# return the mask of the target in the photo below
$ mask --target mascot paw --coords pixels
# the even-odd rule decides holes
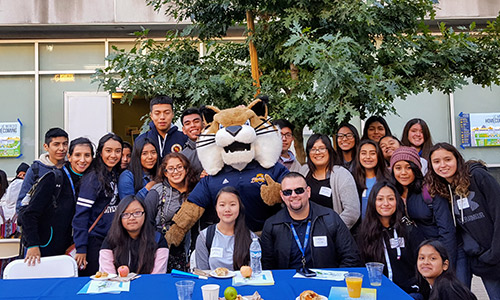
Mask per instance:
[[[265,177],[267,185],[262,185],[260,191],[261,196],[264,202],[265,203],[270,206],[281,203],[282,201],[280,194],[281,186],[281,184],[276,182],[267,174],[266,173]]]
[[[165,239],[166,239],[169,246],[169,247],[173,245],[175,246],[179,246],[183,239],[184,239],[185,233],[183,229],[174,224],[169,228],[168,232],[165,233]]]

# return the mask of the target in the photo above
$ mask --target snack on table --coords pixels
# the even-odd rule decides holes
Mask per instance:
[[[318,294],[313,291],[309,290],[306,290],[300,294],[300,300],[320,300],[320,298]]]
[[[215,269],[215,274],[216,272],[217,276],[225,276],[227,275],[229,271],[228,269],[223,267],[220,267]]]
[[[99,271],[93,276],[96,278],[103,278],[108,277],[109,274],[105,272],[101,272]]]

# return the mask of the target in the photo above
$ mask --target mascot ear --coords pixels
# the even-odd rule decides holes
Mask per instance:
[[[253,102],[248,105],[248,108],[255,112],[256,115],[265,119],[267,118],[268,112],[267,108],[268,98],[267,96],[260,96],[259,99],[254,100]]]
[[[216,114],[221,111],[216,107],[212,106],[201,106],[199,110],[202,116],[205,126],[207,126],[211,123],[213,122],[214,116]]]

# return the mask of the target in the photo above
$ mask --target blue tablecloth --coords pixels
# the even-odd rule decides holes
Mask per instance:
[[[119,294],[77,295],[78,291],[89,281],[88,277],[58,279],[1,280],[0,281],[0,299],[77,299],[81,300],[106,299],[129,299],[140,300],[144,299],[151,300],[170,299],[177,300],[175,282],[185,278],[173,277],[169,274],[161,275],[144,275],[131,282],[130,291]],[[257,291],[266,300],[287,299],[294,300],[303,290],[311,290],[328,297],[331,286],[346,286],[344,281],[336,281],[292,278],[296,270],[272,270],[276,285],[270,286],[247,286],[235,287],[240,295],[250,295]],[[384,276],[382,286],[377,287],[377,299],[413,299]],[[219,279],[211,278],[207,280],[194,279],[195,283],[193,298],[195,300],[202,299],[201,286],[210,283],[220,284],[220,296],[223,296],[224,289],[231,285],[231,279]],[[345,270],[360,272],[364,274],[363,287],[372,288],[369,284],[366,268],[350,268]]]

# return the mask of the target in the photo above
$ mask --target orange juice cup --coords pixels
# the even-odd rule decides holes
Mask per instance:
[[[345,275],[345,279],[349,296],[351,298],[360,298],[361,294],[362,282],[363,278],[363,274],[355,272],[350,272],[346,274]]]

